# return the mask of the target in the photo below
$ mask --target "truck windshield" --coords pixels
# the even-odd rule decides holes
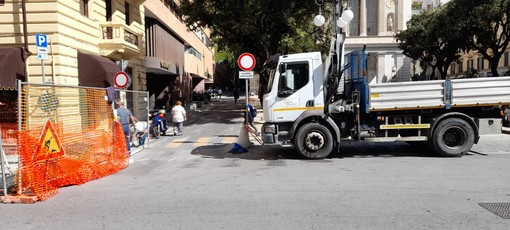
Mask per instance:
[[[267,93],[270,93],[272,89],[273,85],[273,82],[275,78],[276,74],[278,74],[276,69],[272,68],[274,69],[267,69],[268,73],[269,73],[269,77],[267,85]]]

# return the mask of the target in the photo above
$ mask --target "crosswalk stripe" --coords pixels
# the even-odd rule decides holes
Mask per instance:
[[[179,147],[182,143],[184,143],[187,138],[178,138],[171,142],[166,145],[167,148],[175,148]]]
[[[227,144],[234,143],[237,141],[237,137],[224,137],[221,143],[223,144]]]
[[[188,137],[185,138],[179,138],[174,140],[166,145],[166,148],[176,148],[182,145],[183,144],[188,144],[193,143],[192,146],[197,147],[208,145],[214,145],[211,141],[210,143],[211,137],[201,137],[199,138],[195,141],[189,140],[191,141],[187,141]],[[237,137],[223,137],[219,143],[215,141],[215,144],[229,144],[234,143],[237,141]]]
[[[197,140],[196,141],[193,145],[194,146],[203,146],[208,144],[209,142],[209,137],[202,137]]]

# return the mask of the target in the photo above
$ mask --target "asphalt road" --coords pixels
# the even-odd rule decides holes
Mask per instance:
[[[30,205],[12,204],[0,204],[1,220],[1,229],[509,229],[510,219],[504,219],[481,207],[479,203],[510,203],[510,153],[508,146],[510,135],[496,135],[484,136],[469,155],[459,158],[443,158],[422,149],[415,148],[404,143],[374,144],[346,144],[342,149],[342,154],[321,160],[302,160],[289,148],[254,145],[248,153],[240,154],[227,153],[236,139],[242,120],[240,106],[235,106],[232,99],[226,98],[193,115],[186,124],[183,136],[166,136],[151,143],[150,147],[133,156],[133,161],[129,167],[116,174],[81,185],[61,188],[58,195],[45,201]]]

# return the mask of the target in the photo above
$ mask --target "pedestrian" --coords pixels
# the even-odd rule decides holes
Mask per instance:
[[[130,131],[130,124],[133,123],[133,124],[138,121],[137,120],[132,114],[130,110],[125,107],[124,102],[117,100],[116,103],[118,105],[117,112],[117,117],[119,118],[122,128],[123,131],[126,138],[126,142],[129,156],[131,154],[131,150]]]
[[[182,103],[179,99],[176,103],[176,104],[172,109],[172,114],[174,129],[174,134],[178,135],[182,135],[183,126],[183,122],[187,119],[185,110],[182,106]],[[177,133],[175,133],[175,129],[177,129]]]
[[[237,106],[237,101],[239,97],[239,93],[238,93],[237,89],[235,90],[234,91],[233,96],[234,94],[235,103]]]
[[[255,131],[255,133],[259,134],[257,129],[253,124],[254,119],[257,115],[257,110],[250,104],[248,104],[244,114],[245,120],[245,124],[246,122],[246,117],[248,122],[248,123]]]
[[[218,95],[221,100],[222,90],[220,89],[218,89]]]

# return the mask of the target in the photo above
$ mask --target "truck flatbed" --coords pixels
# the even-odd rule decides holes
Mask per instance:
[[[435,109],[448,108],[493,106],[510,105],[510,77],[491,77],[489,78],[478,78],[462,79],[422,81],[370,84],[368,92],[369,100],[368,104],[369,111],[384,111],[399,110],[422,109]]]

